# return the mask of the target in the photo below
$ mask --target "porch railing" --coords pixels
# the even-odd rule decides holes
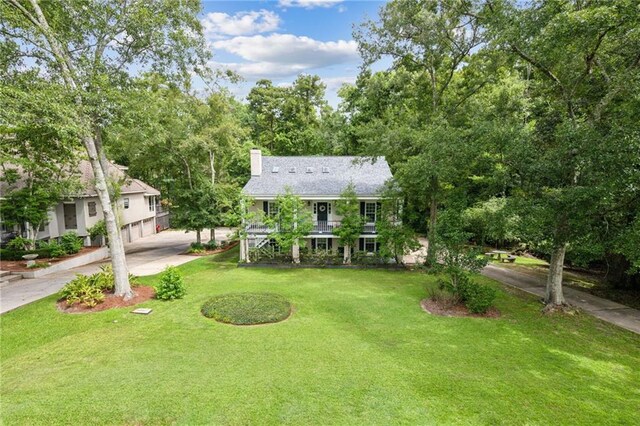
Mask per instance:
[[[310,234],[332,234],[335,229],[339,228],[341,221],[315,221],[313,224],[313,228]],[[277,231],[277,227],[270,227],[265,224],[260,222],[251,223],[246,226],[246,230],[251,234],[268,234]],[[363,225],[363,234],[374,234],[377,232],[375,223]]]

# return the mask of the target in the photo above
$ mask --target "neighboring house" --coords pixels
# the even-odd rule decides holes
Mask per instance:
[[[49,211],[49,221],[38,230],[37,240],[44,240],[54,239],[69,231],[73,231],[83,238],[85,245],[99,244],[101,242],[90,240],[88,229],[104,218],[102,208],[95,188],[93,171],[89,162],[84,160],[79,163],[79,179],[84,189],[81,193],[62,201],[55,207]],[[122,237],[125,244],[132,242],[141,237],[156,233],[156,217],[159,205],[160,191],[137,179],[130,178],[126,173],[127,167],[116,165],[109,162],[109,175],[111,179],[121,183],[116,213],[120,222]],[[2,230],[9,232],[16,230]]]
[[[380,157],[373,163],[358,157],[346,156],[295,156],[289,157],[271,156],[262,156],[261,151],[253,149],[251,153],[251,178],[243,189],[243,193],[254,200],[252,205],[248,206],[249,211],[262,211],[266,215],[272,214],[277,207],[275,202],[277,195],[284,194],[287,187],[304,201],[307,208],[312,212],[313,230],[306,238],[303,246],[313,250],[324,250],[344,253],[344,249],[333,231],[340,226],[341,217],[336,213],[336,200],[351,181],[354,185],[360,204],[360,210],[365,222],[358,246],[351,249],[361,251],[378,252],[376,223],[379,210],[379,193],[385,182],[393,177],[385,157]],[[267,236],[272,232],[264,223],[246,223],[247,234],[247,245],[249,249],[274,243]],[[241,250],[241,261],[248,261],[246,250]]]

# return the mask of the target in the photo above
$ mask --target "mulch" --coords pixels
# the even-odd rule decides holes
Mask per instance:
[[[41,258],[39,257],[34,260],[38,263],[48,263],[52,265],[79,256],[89,253],[98,249],[100,247],[83,247],[78,253],[57,258]],[[0,270],[5,271],[31,271],[35,268],[26,268],[26,260],[21,259],[19,260],[0,260]]]
[[[200,253],[187,253],[189,252],[182,253],[183,255],[196,256],[207,256],[224,252],[229,250],[239,244],[239,243],[240,242],[236,241],[232,243],[223,248],[219,248],[214,250],[207,250]]]
[[[112,293],[106,294],[105,300],[91,309],[83,305],[76,304],[69,306],[63,298],[57,302],[57,307],[59,311],[67,313],[77,314],[104,311],[109,309],[127,307],[131,306],[153,299],[155,295],[155,291],[153,287],[149,286],[138,286],[133,288],[135,295],[134,297],[126,301],[124,301],[122,297],[116,296]]]
[[[482,314],[471,313],[464,304],[459,304],[449,307],[445,307],[431,299],[423,299],[420,303],[423,310],[430,314],[448,317],[468,317],[491,318],[497,318],[501,316],[500,310],[492,306],[486,313]]]

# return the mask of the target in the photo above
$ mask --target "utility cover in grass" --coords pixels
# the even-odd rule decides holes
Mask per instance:
[[[291,305],[285,298],[280,295],[272,293],[229,293],[210,298],[202,307],[202,312],[204,316],[215,319],[217,321],[237,325],[249,325],[273,323],[285,320],[291,314]]]

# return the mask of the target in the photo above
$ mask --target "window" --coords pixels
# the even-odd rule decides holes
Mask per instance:
[[[377,252],[377,242],[375,238],[364,238],[364,247],[366,252],[373,253]]]
[[[329,167],[322,167],[322,173],[329,173]]]
[[[278,207],[276,202],[271,201],[269,202],[268,203],[268,212],[269,216],[273,216],[277,215],[278,211]]]
[[[45,231],[47,226],[48,226],[49,222],[43,222],[42,224],[41,222],[40,228],[39,226],[38,232],[43,232]]]
[[[377,222],[376,221],[376,203],[374,202],[366,202],[365,205],[365,214],[366,222],[371,223]]]
[[[331,203],[327,203],[327,207],[328,205],[327,210],[328,214],[331,214],[332,209],[332,205]]]
[[[88,212],[90,217],[95,216],[97,215],[96,202],[88,202]]]
[[[295,173],[296,171],[296,167],[290,167],[289,169],[289,173]]]
[[[148,203],[149,211],[154,211],[155,209],[155,201],[154,197],[148,197]]]
[[[322,250],[326,251],[328,248],[328,238],[317,238],[316,241],[316,250]]]
[[[306,169],[306,173],[313,173],[313,167],[307,167]]]
[[[314,202],[313,205],[313,214],[317,214],[317,203]]]
[[[277,173],[279,172],[279,168],[278,166],[274,166],[272,169],[272,173]]]
[[[129,198],[124,198],[123,201],[124,209],[128,209],[129,207]]]

